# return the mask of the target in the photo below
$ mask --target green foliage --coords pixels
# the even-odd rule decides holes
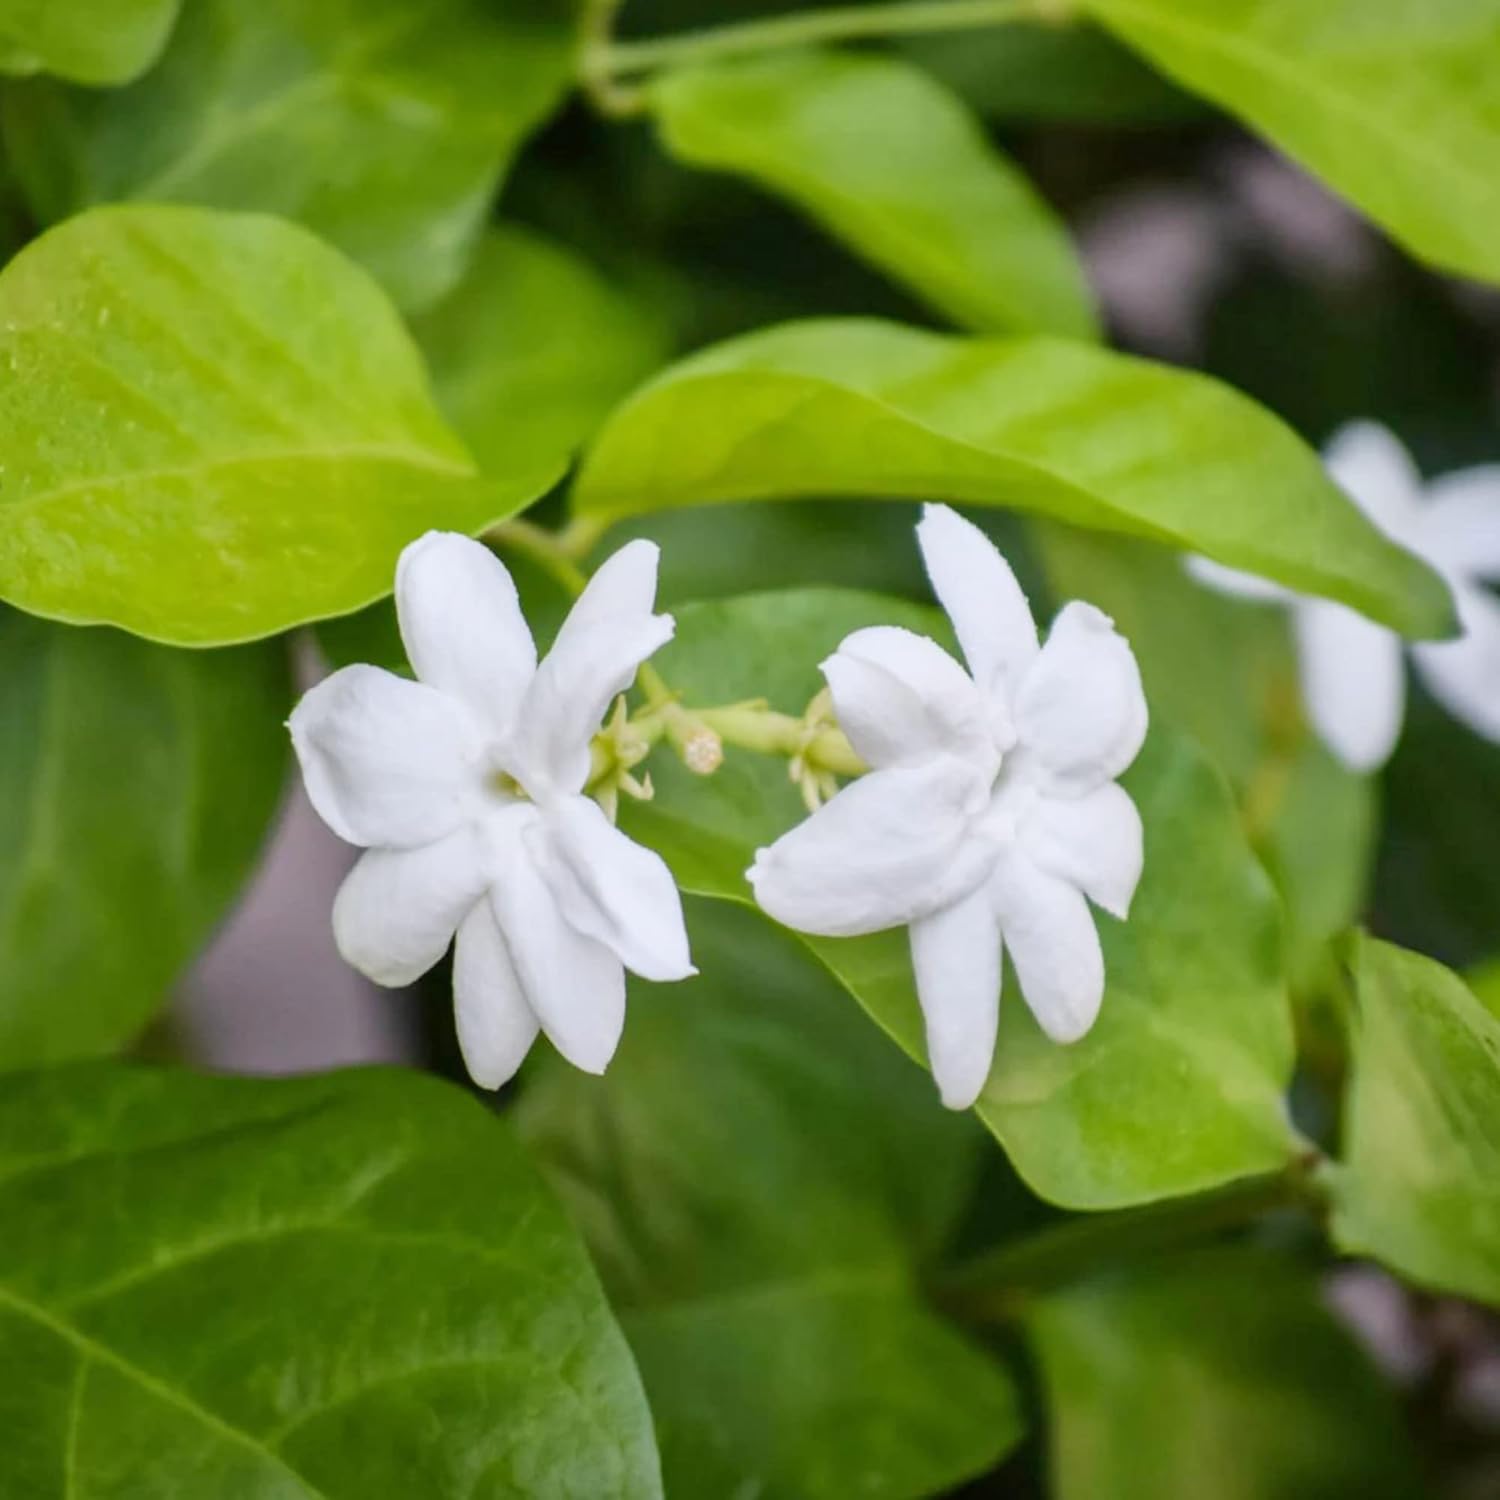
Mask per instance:
[[[253,863],[281,791],[287,759],[282,722],[292,702],[285,650],[277,643],[203,655],[169,650],[111,631],[67,629],[5,610],[0,621],[0,836],[0,1069],[108,1052],[131,1040],[166,1000],[173,982],[232,901]]]
[[[1487,280],[1500,280],[1500,190],[1492,166],[1500,146],[1500,101],[1493,84],[1500,62],[1500,0],[1326,0],[1310,5],[1303,0],[1085,0],[1085,8],[1173,79],[1231,111],[1345,195],[1416,255],[1444,269]]]
[[[275,213],[299,219],[367,266],[402,304],[421,305],[456,282],[476,240],[500,178],[522,142],[559,101],[570,69],[570,0],[421,0],[196,0],[187,6],[161,64],[128,90],[100,95],[41,82],[9,93],[5,105],[5,142],[40,219],[50,223],[91,204],[121,200],[172,201]],[[126,11],[143,9],[143,0],[129,0]]]
[[[917,1279],[950,1230],[972,1179],[978,1135],[967,1120],[942,1110],[923,1077],[881,1039],[793,940],[770,935],[753,916],[699,902],[689,909],[699,981],[633,989],[626,1037],[602,1085],[549,1058],[523,1095],[518,1120],[583,1228],[639,1363],[655,1417],[668,1493],[689,1496],[752,1493],[776,1500],[897,1500],[936,1493],[995,1462],[1022,1433],[1017,1398],[1002,1368],[925,1306]]]
[[[636,1372],[581,1246],[509,1130],[451,1087],[416,1075],[372,1070],[281,1081],[200,1078],[174,1071],[93,1065],[10,1078],[0,1096],[0,1350],[6,1369],[27,1373],[0,1390],[0,1419],[11,1438],[0,1451],[0,1487],[11,1496],[54,1494],[57,1486],[109,1500],[148,1494],[286,1500],[332,1496],[586,1495],[634,1500],[661,1493],[650,1422]]]
[[[1225,787],[1188,744],[1158,735],[1126,782],[1140,807],[1146,827],[1147,871],[1128,924],[1099,915],[1110,981],[1099,1023],[1086,1039],[1066,1049],[1045,1041],[1011,982],[1003,1004],[996,1066],[978,1110],[1030,1186],[1044,1198],[1073,1207],[1115,1207],[1198,1190],[1286,1164],[1297,1148],[1281,1099],[1292,1063],[1275,897],[1247,847]],[[723,701],[765,692],[783,710],[797,711],[820,685],[815,666],[852,629],[880,621],[940,636],[947,634],[934,612],[871,595],[809,589],[679,609],[678,637],[659,657],[663,674],[691,702]],[[729,763],[706,781],[664,762],[656,772],[658,802],[624,810],[621,824],[665,855],[685,890],[748,903],[743,873],[754,849],[800,817],[799,799],[779,766],[731,752]],[[923,1058],[920,1022],[904,933],[892,932],[854,940],[806,939],[808,946],[880,1024],[914,1057]]]
[[[0,71],[24,75],[46,70],[80,84],[100,85],[125,83],[150,65],[161,52],[177,15],[180,0],[0,0]]]
[[[1394,1402],[1369,1364],[1321,1304],[1309,1275],[1277,1255],[1242,1250],[1165,1260],[1129,1277],[1091,1284],[1045,1299],[1026,1318],[1040,1360],[1051,1419],[1052,1491],[1061,1500],[1286,1500],[1293,1495],[1338,1500],[1415,1500],[1424,1493]]]
[[[739,173],[788,198],[838,237],[964,327],[1092,337],[1095,331],[1090,295],[1065,231],[1026,179],[997,152],[962,104],[928,74],[902,61],[826,52],[800,52],[667,73],[649,92],[665,146],[689,165]]]
[[[546,471],[591,436],[610,408],[667,358],[669,337],[662,318],[612,285],[603,275],[564,247],[532,231],[507,224],[487,232],[463,281],[442,302],[414,320],[413,330],[431,366],[436,397],[487,474]]]
[[[1316,458],[1267,412],[1207,378],[1067,342],[1045,339],[990,341],[950,338],[869,320],[825,320],[785,326],[719,345],[674,365],[629,400],[607,424],[585,462],[576,493],[581,508],[610,516],[707,501],[847,494],[905,495],[1011,506],[1082,525],[1167,540],[1307,591],[1335,596],[1406,632],[1440,634],[1448,628],[1447,591],[1428,569],[1384,538],[1326,478]]]
[[[1379,1258],[1419,1284],[1500,1304],[1500,1022],[1453,973],[1431,960],[1364,937],[1356,942],[1350,1070],[1343,1129],[1343,1161],[1332,1178],[1335,1205],[1332,1232],[1343,1249]]]
[[[0,499],[0,596],[35,613],[76,623],[107,622],[162,641],[202,645],[245,640],[356,607],[388,591],[397,552],[427,526],[477,532],[547,487],[562,461],[478,480],[472,461],[432,407],[420,359],[381,294],[363,273],[304,231],[271,218],[168,207],[96,209],[43,236],[0,272],[0,351],[10,373],[0,397],[4,471]]]

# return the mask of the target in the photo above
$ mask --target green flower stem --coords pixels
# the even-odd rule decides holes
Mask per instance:
[[[1213,1191],[1126,1210],[1076,1217],[1045,1231],[983,1253],[944,1275],[935,1290],[938,1300],[960,1317],[980,1323],[1009,1322],[1034,1296],[1136,1258],[1179,1248],[1217,1233],[1243,1225],[1277,1209],[1310,1208],[1320,1213],[1324,1206],[1321,1178],[1323,1157],[1311,1149],[1280,1172],[1244,1179]]]
[[[498,524],[485,533],[484,540],[491,545],[522,554],[546,571],[573,597],[580,595],[587,584],[588,579],[569,549],[560,541],[560,535],[522,519],[511,519]]]
[[[853,749],[844,733],[835,727],[818,728],[810,734],[806,719],[770,710],[765,705],[755,703],[696,710],[697,717],[720,736],[725,743],[762,753],[791,757],[800,755],[819,768],[840,776],[850,777],[862,775],[868,768]]]
[[[587,48],[583,72],[593,80],[612,79],[658,69],[825,42],[978,28],[1022,20],[1065,20],[1067,6],[1045,0],[917,0],[890,3],[817,10],[636,41],[614,42],[597,40],[593,48]]]

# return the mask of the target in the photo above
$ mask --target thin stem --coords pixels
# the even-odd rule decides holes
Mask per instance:
[[[485,533],[485,540],[492,545],[516,551],[529,558],[553,577],[567,592],[576,597],[582,593],[588,582],[587,576],[573,559],[569,549],[562,544],[558,535],[530,522],[520,519],[512,519],[498,524]]]
[[[842,731],[832,727],[819,729],[810,735],[804,719],[755,705],[735,705],[721,708],[704,708],[695,711],[696,717],[713,730],[728,744],[762,753],[788,756],[803,755],[821,768],[845,777],[863,775],[868,768],[855,752]]]
[[[1133,1209],[1074,1218],[1056,1227],[980,1254],[947,1274],[936,1289],[939,1300],[963,1317],[982,1322],[1010,1320],[1029,1297],[1129,1259],[1175,1248],[1217,1232],[1247,1223],[1270,1211],[1300,1205],[1322,1207],[1317,1171],[1322,1158],[1312,1150],[1279,1173],[1239,1180],[1217,1190]]]
[[[1061,19],[1065,8],[1050,0],[898,0],[898,2],[818,10],[634,41],[599,43],[584,76],[613,79],[661,68],[825,42],[977,28],[1019,20]]]

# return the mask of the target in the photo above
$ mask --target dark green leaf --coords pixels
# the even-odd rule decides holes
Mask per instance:
[[[24,1065],[106,1052],[128,1042],[166,1000],[173,982],[227,908],[245,879],[275,810],[287,757],[283,722],[292,698],[285,653],[279,643],[206,654],[165,649],[112,631],[69,629],[4,610],[0,622],[0,828],[0,1066]]]
[[[413,330],[428,359],[438,400],[486,470],[502,474],[551,465],[590,437],[609,410],[668,356],[668,335],[663,319],[607,282],[597,270],[562,246],[531,231],[507,224],[486,234],[463,281],[440,304],[414,321]]]
[[[1064,228],[1022,175],[994,148],[961,102],[924,71],[896,59],[823,52],[791,52],[717,66],[669,71],[648,91],[666,146],[687,164],[742,174],[792,201],[849,245],[958,323],[978,329],[1049,332],[1089,339],[1097,332],[1090,295]]]
[[[647,1497],[661,1494],[650,1420],[635,1369],[581,1246],[508,1128],[454,1088],[415,1074],[370,1070],[291,1080],[208,1079],[181,1072],[102,1065],[15,1076],[0,1093],[0,1361],[13,1373],[0,1390],[0,1488],[7,1496],[174,1497],[195,1500],[467,1500],[477,1497]]]
[[[1158,734],[1126,781],[1146,821],[1147,871],[1128,924],[1099,916],[1110,979],[1100,1022],[1084,1041],[1068,1048],[1046,1042],[1009,979],[994,1073],[978,1109],[1031,1187],[1043,1197],[1073,1207],[1108,1208],[1194,1191],[1283,1165],[1296,1148],[1282,1098],[1293,1060],[1282,974],[1276,897],[1247,847],[1227,788],[1188,743]],[[813,590],[756,596],[679,609],[677,639],[658,658],[664,677],[692,705],[769,695],[774,707],[797,713],[820,685],[815,666],[849,630],[875,623],[894,623],[947,639],[935,612],[873,595]],[[666,857],[686,890],[749,903],[743,872],[756,846],[769,842],[805,814],[782,763],[730,750],[728,763],[710,778],[696,778],[662,755],[652,762],[657,800],[622,809],[622,823]],[[808,945],[879,1023],[915,1058],[925,1055],[905,934],[892,932],[854,940],[808,939]]]
[[[1500,1303],[1500,1022],[1454,974],[1432,960],[1371,939],[1361,939],[1356,954],[1350,1076],[1344,1114],[1343,1162],[1334,1175],[1334,1238],[1346,1251],[1377,1257],[1419,1284]]]
[[[1451,622],[1447,590],[1428,568],[1387,540],[1327,478],[1317,457],[1267,412],[1213,380],[1075,343],[1043,339],[991,341],[945,337],[874,320],[826,320],[787,325],[715,346],[670,368],[627,401],[607,424],[587,459],[576,492],[583,509],[614,516],[711,501],[838,495],[902,495],[1014,506],[1080,525],[1167,540],[1308,592],[1329,594],[1409,634],[1441,634]]]
[[[421,361],[384,297],[364,273],[302,229],[268,217],[166,207],[96,209],[42,236],[0,272],[0,356],[9,375],[0,394],[0,596],[30,611],[76,623],[106,622],[176,644],[218,644],[253,638],[357,607],[388,592],[400,547],[430,526],[476,532],[547,488],[563,459],[478,480],[472,460],[432,406]]]
[[[301,220],[366,265],[404,306],[428,301],[457,281],[486,216],[498,182],[523,140],[560,100],[571,66],[571,6],[567,0],[422,0],[195,0],[186,9],[160,66],[128,90],[100,95],[40,82],[10,91],[4,109],[5,141],[40,218],[51,223],[94,203],[133,199],[266,211]]]
[[[0,0],[0,71],[22,75],[45,71],[84,85],[112,85],[126,82],[151,65],[165,44],[178,10],[179,0]]]
[[[1500,100],[1493,83],[1500,69],[1500,0],[1318,0],[1086,0],[1084,8],[1178,82],[1237,115],[1360,207],[1417,256],[1449,271],[1500,281],[1500,185],[1492,166],[1500,149]]]
[[[1313,1500],[1416,1500],[1425,1492],[1392,1398],[1364,1357],[1320,1303],[1316,1284],[1293,1264],[1269,1254],[1238,1251],[1163,1262],[1143,1273],[1054,1296],[1036,1306],[1027,1319],[1041,1362],[1050,1415],[1053,1494],[1060,1500]]]
[[[548,1058],[520,1101],[521,1130],[546,1160],[585,1231],[640,1364],[657,1424],[668,1493],[686,1496],[762,1495],[767,1500],[900,1500],[935,1494],[996,1461],[1020,1436],[1018,1401],[1004,1371],[923,1305],[916,1274],[944,1239],[970,1185],[979,1137],[966,1119],[943,1112],[922,1075],[884,1043],[798,945],[744,913],[694,902],[687,913],[700,981],[633,990],[625,1039],[604,1080],[590,1079]]]

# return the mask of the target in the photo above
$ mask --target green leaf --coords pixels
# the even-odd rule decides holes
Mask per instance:
[[[587,459],[576,492],[582,509],[609,516],[710,501],[841,495],[913,496],[1012,506],[1088,527],[1137,534],[1183,546],[1307,592],[1331,595],[1408,634],[1441,634],[1452,620],[1446,587],[1426,566],[1387,540],[1327,478],[1316,456],[1265,410],[1208,378],[1070,342],[1042,339],[991,341],[948,337],[869,320],[823,320],[786,325],[715,346],[672,367],[629,399],[607,424]]]
[[[590,438],[611,407],[667,358],[669,336],[663,320],[610,284],[592,266],[562,246],[530,230],[508,225],[487,232],[463,281],[438,306],[414,320],[413,331],[428,360],[438,400],[485,470],[500,473],[546,468]]]
[[[1344,1250],[1377,1258],[1424,1286],[1500,1304],[1500,1044],[1500,1022],[1454,974],[1431,959],[1367,938],[1357,941],[1351,1035],[1351,1071],[1344,1109],[1343,1162],[1334,1175],[1333,1237]]]
[[[0,72],[25,75],[43,70],[86,85],[116,85],[129,81],[150,65],[161,52],[177,15],[179,0],[0,0]]]
[[[1500,960],[1493,960],[1483,965],[1468,976],[1468,980],[1475,995],[1491,1014],[1500,1019]]]
[[[687,913],[700,980],[681,985],[633,987],[626,1035],[605,1079],[590,1079],[550,1058],[528,1081],[517,1119],[583,1226],[641,1368],[655,1417],[668,1493],[689,1496],[763,1495],[769,1500],[901,1500],[938,1493],[997,1462],[1022,1433],[1017,1396],[1003,1369],[925,1306],[917,1275],[948,1234],[972,1181],[979,1137],[969,1121],[941,1110],[924,1078],[880,1038],[796,943],[742,912],[692,901]]]
[[[27,1065],[107,1052],[129,1041],[167,1000],[173,982],[224,913],[248,874],[275,811],[287,759],[283,722],[292,697],[285,650],[278,643],[207,654],[164,649],[112,631],[66,629],[5,610],[0,616],[0,831],[0,1067]]]
[[[245,640],[358,607],[388,592],[402,545],[431,526],[475,533],[533,497],[554,480],[562,461],[478,480],[471,459],[432,407],[419,355],[370,278],[302,229],[271,218],[168,207],[127,207],[92,211],[42,236],[0,272],[0,364],[9,372],[0,395],[0,597],[32,612],[76,623],[110,622],[156,640],[201,645]]]
[[[1500,187],[1492,166],[1500,149],[1500,101],[1493,84],[1500,62],[1500,0],[1471,0],[1414,4],[1404,0],[1234,0],[1085,0],[1085,9],[1180,84],[1222,105],[1342,193],[1420,258],[1441,268],[1488,280],[1500,280]]]
[[[422,0],[196,0],[187,7],[159,66],[130,89],[100,95],[40,82],[9,91],[4,102],[4,140],[40,219],[51,223],[92,204],[129,199],[270,212],[302,221],[367,266],[401,304],[417,307],[456,282],[481,231],[499,181],[526,137],[559,103],[571,69],[572,7],[568,0]]]
[[[0,1362],[27,1378],[6,1381],[0,1397],[0,1490],[9,1495],[234,1497],[238,1500],[429,1500],[508,1495],[642,1498],[661,1494],[649,1415],[631,1359],[580,1244],[508,1128],[455,1088],[416,1074],[371,1070],[289,1080],[211,1079],[174,1071],[99,1065],[15,1077],[0,1092]]]
[[[1349,930],[1363,906],[1374,854],[1376,816],[1374,781],[1343,769],[1318,742],[1305,720],[1284,610],[1222,597],[1189,578],[1179,555],[1154,544],[1056,526],[1034,529],[1052,588],[1060,599],[1084,599],[1107,611],[1133,645],[1155,719],[1190,733],[1235,784],[1246,825],[1282,894],[1287,917],[1289,966],[1299,985],[1313,980],[1327,960],[1329,940]]]
[[[668,150],[689,165],[738,173],[787,198],[864,256],[963,326],[1093,337],[1097,332],[1090,294],[1065,229],[1020,172],[995,150],[962,102],[923,70],[897,59],[826,52],[790,52],[725,65],[668,71],[647,93]]]
[[[1322,1305],[1312,1277],[1281,1257],[1244,1250],[1169,1260],[1131,1277],[1098,1282],[1044,1300],[1027,1317],[1028,1327],[1039,1356],[1048,1406],[1053,1495],[1062,1500],[1283,1500],[1293,1496],[1346,1500],[1412,1500],[1425,1494],[1395,1402],[1368,1361]]]
[[[1100,1020],[1085,1041],[1063,1048],[1046,1041],[1008,978],[994,1072],[978,1109],[1030,1186],[1045,1199],[1078,1209],[1122,1206],[1204,1189],[1284,1165],[1298,1148],[1282,1102],[1292,1063],[1292,1043],[1282,975],[1277,899],[1246,844],[1227,788],[1189,743],[1158,733],[1126,780],[1146,823],[1147,869],[1128,924],[1099,915],[1110,981]],[[867,594],[810,590],[753,596],[678,609],[676,640],[657,658],[664,678],[692,706],[768,694],[775,707],[797,713],[820,686],[815,664],[855,627],[892,622],[948,641],[947,629],[933,611]],[[710,778],[695,778],[664,754],[651,761],[657,801],[622,808],[621,825],[664,854],[685,890],[749,904],[743,873],[756,846],[768,843],[805,815],[782,763],[730,749],[728,762]],[[853,940],[805,939],[807,945],[881,1025],[916,1059],[925,1055],[905,933],[896,931]]]

